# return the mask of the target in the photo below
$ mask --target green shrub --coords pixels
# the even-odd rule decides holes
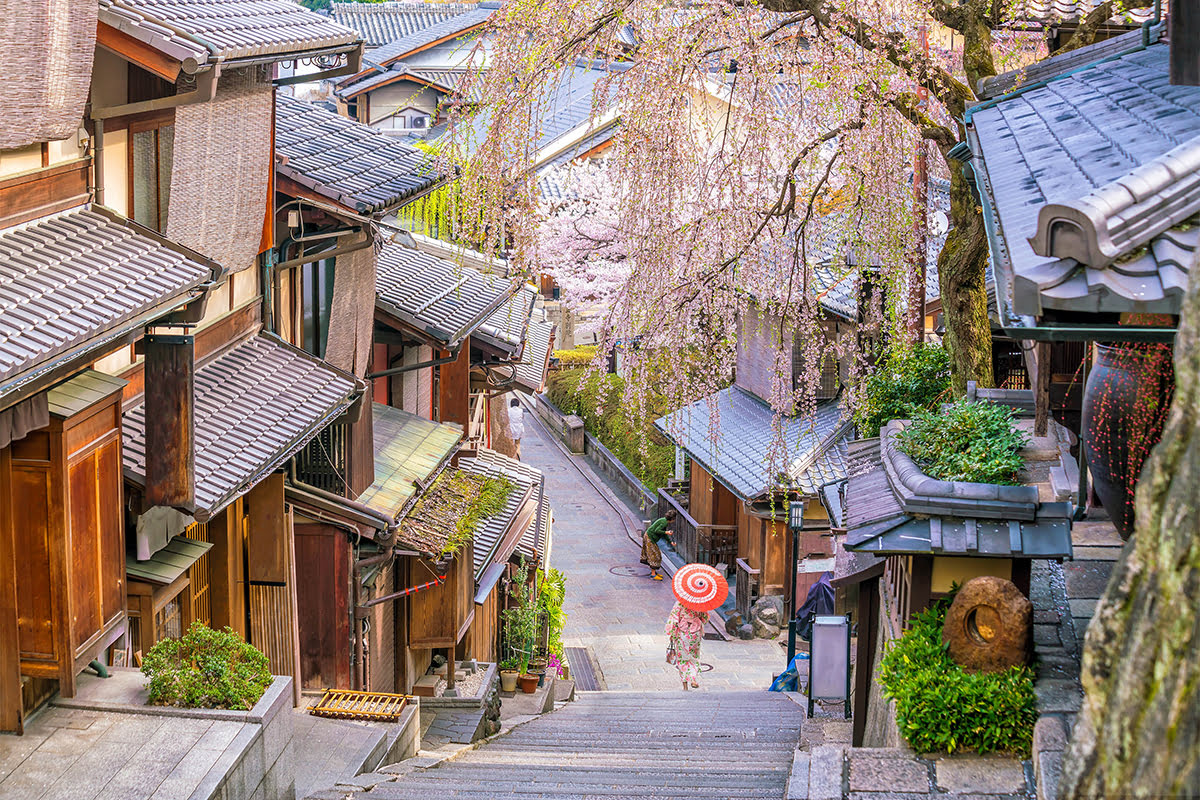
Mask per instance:
[[[949,601],[943,600],[912,618],[909,628],[901,638],[891,643],[880,663],[879,678],[886,697],[895,700],[898,725],[901,733],[914,749],[922,753],[968,751],[983,753],[998,751],[1029,755],[1037,715],[1032,670],[1023,666],[996,673],[969,673],[952,660],[942,639],[942,628]]]
[[[597,345],[581,345],[571,349],[553,351],[553,357],[558,360],[560,366],[566,369],[589,366],[594,361],[598,349]]]
[[[909,348],[892,348],[875,371],[865,381],[863,402],[855,417],[861,436],[868,438],[877,436],[881,427],[893,419],[910,419],[921,411],[934,409],[945,400],[950,388],[950,363],[944,348],[939,344],[921,343]]]
[[[200,622],[194,622],[181,639],[164,639],[156,643],[145,656],[141,670],[150,679],[147,687],[150,704],[197,708],[251,709],[273,680],[267,657],[245,641],[230,628],[215,630]]]
[[[1018,452],[1025,443],[1025,435],[1012,427],[1012,410],[1008,407],[985,403],[958,401],[940,412],[920,412],[898,437],[900,449],[911,458],[930,476],[943,480],[1019,485],[1018,473],[1024,464]]]
[[[538,590],[538,606],[546,615],[548,623],[547,651],[561,658],[563,653],[562,633],[564,629],[567,616],[563,609],[565,598],[565,575],[557,569],[551,567],[542,577]]]
[[[586,430],[594,436],[640,480],[655,490],[666,485],[674,473],[674,447],[653,426],[653,420],[670,412],[664,397],[654,396],[650,397],[645,419],[637,421],[636,428],[629,418],[629,404],[625,396],[625,381],[617,375],[577,369],[563,371],[551,376],[546,393],[553,404],[567,414],[576,414],[584,420]]]

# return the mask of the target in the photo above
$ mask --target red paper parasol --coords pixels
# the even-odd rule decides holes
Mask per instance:
[[[729,590],[726,578],[715,568],[706,564],[692,563],[684,566],[675,573],[672,584],[675,596],[682,605],[694,611],[710,611],[720,606],[727,597]]]

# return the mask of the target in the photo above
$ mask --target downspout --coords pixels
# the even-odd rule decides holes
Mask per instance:
[[[457,360],[459,354],[461,349],[461,341],[458,346],[450,350],[452,356],[383,370],[366,374],[363,379],[370,380],[377,378],[390,376],[420,369],[429,368],[452,363]]]
[[[363,516],[378,522],[374,527],[386,533],[385,538],[377,540],[380,544],[389,549],[394,547],[399,530],[399,524],[388,518],[381,512],[355,500],[341,496],[301,481],[297,475],[294,460],[288,460],[288,476],[293,486],[305,492],[335,504],[341,505],[353,510]]]
[[[312,262],[315,257],[322,260],[352,253],[366,248],[374,244],[373,238],[368,232],[362,241],[340,246],[330,250],[300,256],[280,262],[274,265],[275,274],[282,270]]]
[[[104,204],[103,144],[104,132],[104,123],[102,119],[95,119],[93,127],[93,147],[94,195],[95,201],[99,206]]]

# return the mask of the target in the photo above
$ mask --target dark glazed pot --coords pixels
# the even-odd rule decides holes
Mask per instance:
[[[1170,346],[1163,344],[1130,344],[1119,346],[1098,345],[1096,361],[1089,374],[1083,399],[1081,438],[1095,491],[1122,538],[1127,539],[1132,535],[1134,524],[1134,492],[1146,458],[1161,437],[1174,386],[1173,362]]]

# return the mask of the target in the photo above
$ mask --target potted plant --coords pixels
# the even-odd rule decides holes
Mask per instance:
[[[499,668],[501,685],[501,690],[505,692],[515,692],[517,687],[518,679],[520,672],[520,664],[518,659],[514,657],[510,657],[499,664]]]
[[[523,693],[530,694],[535,692],[539,685],[539,676],[527,673],[519,675],[519,683]]]
[[[506,641],[519,663],[523,691],[536,635],[539,614],[535,587],[530,584],[528,567],[523,556],[520,561],[517,574],[511,582],[508,591],[512,604],[502,611]],[[536,676],[531,676],[533,680],[536,687]]]

